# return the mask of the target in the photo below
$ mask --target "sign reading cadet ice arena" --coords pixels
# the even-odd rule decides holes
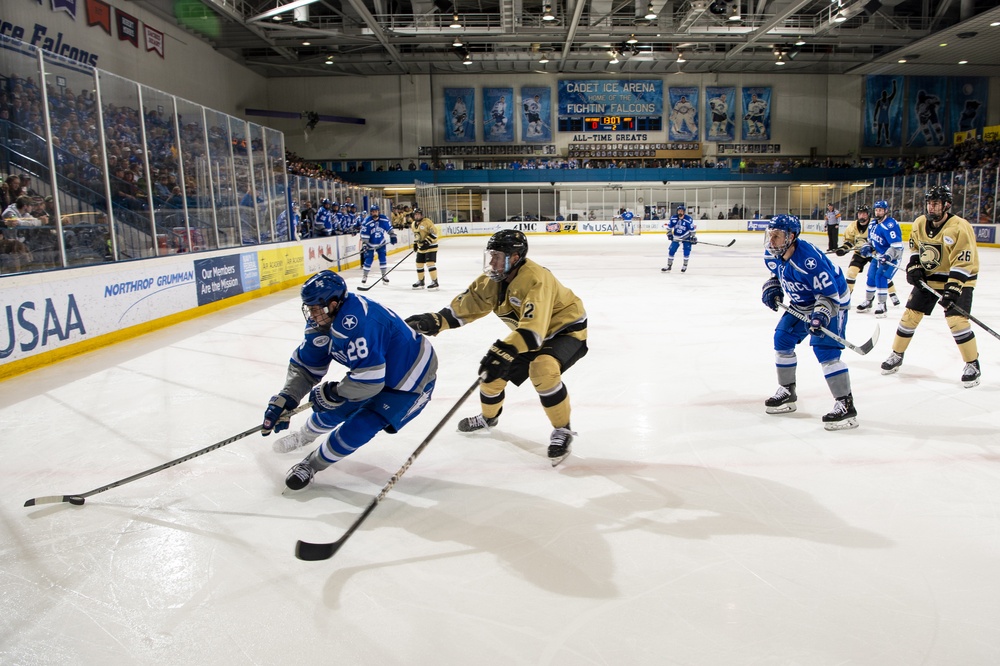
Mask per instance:
[[[659,80],[559,80],[558,85],[558,115],[565,117],[580,117],[596,115],[663,116],[663,82]]]

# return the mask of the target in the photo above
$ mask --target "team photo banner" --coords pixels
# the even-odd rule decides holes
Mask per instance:
[[[598,115],[663,116],[663,82],[659,80],[560,80],[558,84],[558,116],[579,117]]]

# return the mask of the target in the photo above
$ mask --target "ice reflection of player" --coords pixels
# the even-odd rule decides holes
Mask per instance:
[[[753,93],[750,101],[747,105],[747,112],[744,118],[747,124],[747,136],[763,136],[765,132],[764,118],[767,108],[767,102],[758,98],[757,94]]]
[[[452,113],[453,129],[453,134],[458,135],[464,135],[464,126],[467,120],[467,108],[464,99],[460,97],[456,100]]]
[[[728,134],[728,125],[730,121],[728,114],[728,104],[723,93],[721,93],[716,97],[709,99],[709,105],[711,112],[712,122],[709,131],[709,136],[724,136]]]
[[[964,107],[959,118],[959,130],[964,131],[973,130],[976,126],[976,120],[981,103],[979,100],[965,100]]]
[[[504,96],[500,96],[493,106],[491,111],[493,120],[492,133],[501,133],[505,130],[507,122],[506,119],[506,105]]]
[[[916,139],[918,132],[922,132],[926,145],[944,145],[944,134],[938,111],[942,100],[937,96],[921,90],[917,94],[915,109],[919,124],[918,129],[910,138],[906,145],[912,145]]]
[[[876,146],[882,145],[884,140],[885,145],[891,145],[890,130],[889,131],[890,119],[890,107],[897,93],[896,81],[893,80],[891,86],[891,93],[883,89],[879,98],[874,105],[872,122],[875,129],[876,139]]]
[[[540,115],[541,111],[540,102],[540,95],[536,95],[531,99],[524,101],[523,108],[527,124],[527,136],[541,136],[542,132],[542,124]]]
[[[697,134],[697,129],[695,121],[696,110],[686,96],[682,95],[673,107],[673,111],[671,115],[671,121],[673,132],[680,135],[683,134],[693,136]]]

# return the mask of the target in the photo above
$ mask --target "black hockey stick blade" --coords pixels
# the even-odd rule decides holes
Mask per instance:
[[[379,493],[339,539],[333,542],[325,543],[312,543],[299,540],[296,544],[295,555],[298,559],[306,561],[316,561],[330,559],[361,525],[390,491],[398,480],[404,475],[414,461],[430,443],[446,422],[452,418],[459,408],[478,387],[481,379],[477,378],[475,382],[469,387],[425,438],[401,467],[390,479]]]
[[[726,248],[730,247],[736,243],[736,239],[734,238],[727,244],[714,243],[700,240],[700,238],[695,244],[701,244],[706,245]]]
[[[326,254],[324,253],[320,253],[320,256],[326,261],[330,263],[336,263],[336,259],[330,257]]]
[[[43,504],[66,503],[77,505],[84,505],[85,498],[151,475],[210,452],[261,431],[263,426],[259,425],[218,442],[202,449],[149,469],[86,492],[74,495],[56,495],[33,498],[26,501],[23,506],[28,507]],[[291,411],[293,415],[298,413],[311,406],[309,401]]]

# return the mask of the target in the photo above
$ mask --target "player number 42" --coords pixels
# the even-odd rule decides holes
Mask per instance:
[[[821,291],[832,284],[829,275],[825,271],[815,275],[814,278],[813,285],[814,291]]]

